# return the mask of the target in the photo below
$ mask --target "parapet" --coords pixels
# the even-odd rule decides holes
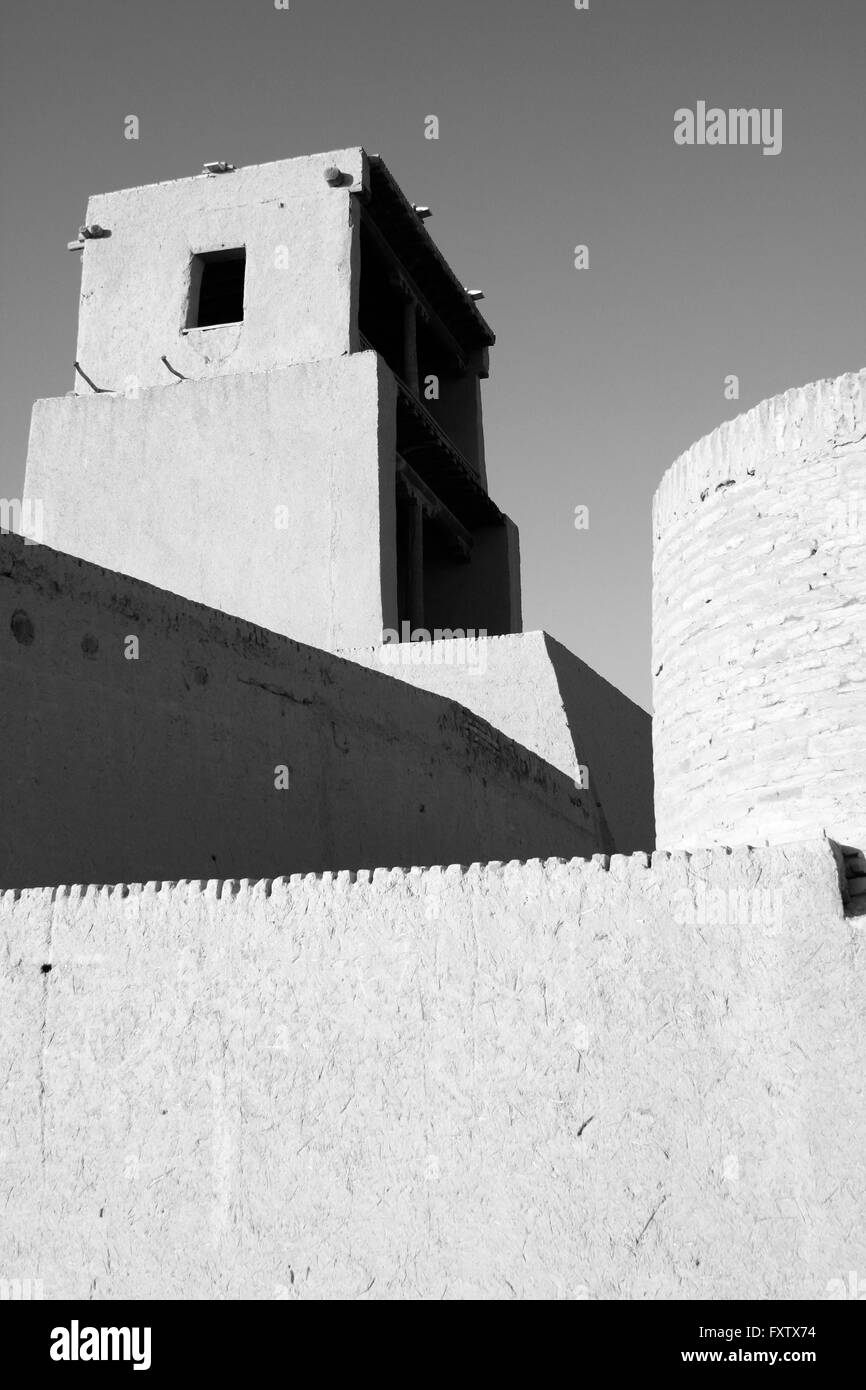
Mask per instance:
[[[67,884],[36,888],[0,890],[0,914],[7,911],[39,912],[47,906],[83,905],[88,911],[127,899],[159,903],[169,916],[183,905],[195,902],[249,905],[273,898],[275,905],[296,908],[315,899],[332,903],[335,911],[346,894],[389,893],[408,901],[429,896],[475,895],[478,902],[514,891],[521,902],[534,901],[543,894],[555,899],[561,892],[580,895],[595,884],[611,905],[620,894],[648,897],[668,911],[673,927],[705,923],[708,915],[700,909],[702,896],[724,893],[741,909],[740,917],[729,917],[729,925],[747,927],[752,919],[770,927],[770,904],[774,904],[776,929],[806,917],[842,918],[844,909],[839,854],[827,839],[785,846],[722,848],[705,850],[538,858],[297,873],[261,878],[151,880],[139,883]],[[726,922],[710,910],[713,926],[724,926]],[[764,891],[771,896],[759,902]]]

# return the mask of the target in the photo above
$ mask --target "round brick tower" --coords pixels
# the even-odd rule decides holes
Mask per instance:
[[[826,834],[845,845],[866,849],[866,370],[786,392],[725,424],[683,454],[666,473],[654,499],[653,632],[655,796],[658,846],[664,849],[786,842]]]

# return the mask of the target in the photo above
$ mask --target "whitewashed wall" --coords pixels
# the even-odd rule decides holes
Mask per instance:
[[[807,847],[484,866],[285,880],[29,892],[0,897],[3,1164],[0,1170],[0,1275],[42,1281],[45,1297],[415,1298],[822,1297],[866,1263],[864,1228],[866,1041],[862,932],[842,916],[836,863],[826,843]]]

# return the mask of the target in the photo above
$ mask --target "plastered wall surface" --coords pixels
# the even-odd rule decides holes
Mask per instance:
[[[388,644],[344,653],[353,660],[417,686],[455,699],[574,779],[579,779],[581,767],[588,769],[590,793],[610,833],[611,847],[621,854],[654,847],[651,717],[545,632],[538,631],[493,638],[451,638],[430,642]]]
[[[4,723],[0,768],[6,812],[0,824],[0,886],[13,887],[87,879],[102,882],[187,875],[245,875],[461,858],[591,852],[606,845],[594,804],[567,777],[457,704],[125,577],[8,535],[0,537],[0,694]]]
[[[356,253],[351,192],[363,189],[366,175],[364,152],[357,148],[95,195],[89,200],[85,220],[111,233],[84,243],[77,355],[82,367],[101,389],[126,391],[132,378],[140,387],[166,385],[173,379],[161,359],[166,354],[174,369],[193,379],[226,373],[253,372],[310,360],[337,357],[349,351],[352,316],[352,258]],[[246,248],[244,323],[186,333],[191,258],[198,253]],[[342,186],[330,187],[324,176],[329,166],[343,171]],[[91,389],[76,377],[75,389],[86,394]]]
[[[37,401],[32,417],[25,490],[26,498],[42,504],[45,544],[323,648],[381,639],[383,625],[395,621],[394,380],[372,352],[340,359],[143,390],[133,397],[101,395]]]
[[[12,1136],[0,1169],[0,1266],[6,1278],[41,1278],[46,1298],[821,1298],[865,1263],[863,935],[841,913],[836,862],[826,842],[796,847],[460,867],[240,883],[186,883],[2,895],[3,1122]]]
[[[866,839],[866,370],[785,393],[727,424],[691,448],[666,474],[655,499],[653,652],[656,812],[658,843],[665,847],[792,840],[821,833],[858,848]]]

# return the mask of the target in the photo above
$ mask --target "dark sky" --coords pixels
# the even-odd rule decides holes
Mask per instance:
[[[651,496],[666,466],[695,439],[771,394],[864,365],[864,171],[866,0],[592,0],[589,14],[562,0],[295,0],[286,13],[268,0],[90,0],[6,6],[0,63],[3,455],[0,496],[20,496],[31,400],[71,389],[80,258],[66,251],[92,193],[195,174],[209,158],[249,164],[358,144],[383,155],[408,196],[435,209],[430,229],[465,284],[486,290],[483,311],[498,335],[485,401],[490,491],[521,528],[526,628],[544,627],[635,699],[649,704]],[[684,148],[674,145],[674,111],[702,100],[714,106],[783,108],[783,153],[770,159],[755,147]],[[724,379],[733,372],[741,378],[740,402],[725,400]],[[574,270],[575,244],[590,245],[590,269]],[[124,117],[139,116],[141,140],[124,140]],[[574,508],[590,506],[590,531],[574,530]],[[441,118],[440,141],[423,138],[427,114]]]

